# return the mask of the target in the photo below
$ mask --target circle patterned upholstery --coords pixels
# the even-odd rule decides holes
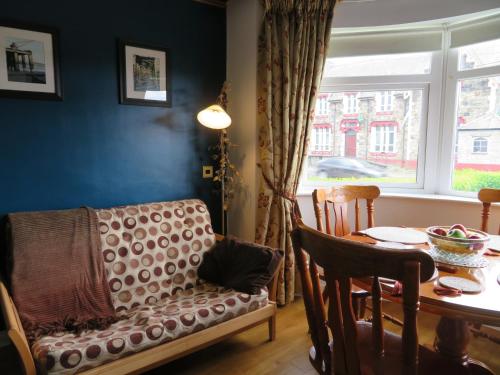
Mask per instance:
[[[164,202],[97,210],[103,260],[115,310],[127,318],[112,324],[106,331],[90,330],[78,335],[64,332],[39,338],[32,345],[33,356],[40,372],[51,374],[71,374],[78,373],[212,326],[267,305],[268,301],[267,289],[263,289],[258,295],[250,295],[200,281],[197,276],[197,271],[205,252],[216,243],[207,206],[201,200],[183,200],[185,201]]]
[[[264,288],[259,295],[250,295],[211,284],[205,283],[186,290],[182,290],[153,304],[139,306],[127,311],[128,319],[116,322],[105,331],[93,330],[76,335],[72,333],[62,333],[45,336],[35,341],[32,347],[33,356],[42,373],[55,374],[74,374],[112,361],[117,359],[193,333],[258,309],[267,305],[267,292]]]
[[[182,200],[184,201],[164,202],[97,210],[104,262],[114,305],[117,313],[145,304],[152,304],[177,292],[193,287],[197,281],[197,271],[204,253],[215,244],[215,235],[212,229],[210,216],[206,206],[201,200]]]

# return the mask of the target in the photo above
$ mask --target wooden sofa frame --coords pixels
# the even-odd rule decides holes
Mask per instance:
[[[276,335],[276,296],[278,276],[277,273],[268,285],[269,295],[269,303],[264,307],[203,330],[193,333],[189,335],[154,347],[82,372],[81,374],[91,375],[98,374],[139,374],[157,367],[228,338],[241,332],[267,322],[269,327],[269,340],[274,342]],[[4,283],[0,279],[0,302],[8,336],[18,353],[22,367],[26,375],[37,375],[35,363],[32,356],[29,344],[19,318],[18,312]],[[223,240],[223,236],[216,235],[217,241]]]

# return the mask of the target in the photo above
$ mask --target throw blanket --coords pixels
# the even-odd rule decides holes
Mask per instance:
[[[8,268],[12,296],[28,338],[32,340],[39,336],[62,331],[70,331],[79,332],[85,329],[104,329],[116,320],[115,313],[105,273],[98,230],[98,222],[95,210],[88,208],[81,208],[61,211],[31,212],[9,214],[8,219],[10,226],[10,239]]]

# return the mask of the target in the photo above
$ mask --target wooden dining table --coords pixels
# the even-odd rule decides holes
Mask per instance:
[[[443,355],[468,367],[472,374],[495,374],[484,364],[469,357],[467,349],[471,337],[470,324],[486,324],[500,327],[500,256],[485,256],[488,260],[488,265],[483,268],[464,268],[454,267],[454,272],[446,272],[438,269],[434,278],[420,285],[420,310],[441,316],[436,331],[435,349]],[[445,296],[436,294],[434,288],[438,283],[438,279],[443,276],[457,276],[479,281],[483,287],[482,292],[475,294],[462,293],[458,296]],[[365,235],[353,233],[343,237],[350,240],[383,246],[383,242],[380,242]],[[401,303],[401,298],[393,295],[391,285],[383,285],[383,297],[395,302]],[[368,291],[371,289],[371,280],[353,280],[354,284]],[[429,244],[419,244],[414,246],[429,251]]]

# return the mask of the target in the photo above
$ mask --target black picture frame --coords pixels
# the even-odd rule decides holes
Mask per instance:
[[[50,100],[62,101],[63,97],[62,82],[60,68],[59,30],[55,28],[51,27],[12,20],[0,19],[0,28],[13,29],[13,34],[25,31],[29,32],[47,34],[47,38],[51,43],[51,50],[46,56],[44,51],[44,57],[51,57],[51,65],[46,66],[46,59],[43,60],[43,79],[45,80],[50,77],[49,82],[39,82],[13,81],[9,79],[9,69],[13,66],[9,64],[9,55],[7,50],[9,47],[4,45],[5,40],[2,40],[0,44],[2,47],[0,59],[5,59],[6,72],[0,72],[0,77],[7,77],[6,81],[0,78],[0,97],[23,99]],[[24,64],[15,64],[24,66],[25,70],[21,72],[16,71],[18,76],[24,75],[34,77],[38,75],[33,70],[33,61],[29,61],[23,59]],[[44,84],[48,85],[49,92],[43,91],[32,91],[26,88],[26,84]],[[14,87],[6,87],[7,83],[10,86],[19,85],[19,90]],[[49,77],[47,71],[52,71]],[[33,41],[44,45],[40,41]],[[32,52],[23,50],[20,52]],[[29,75],[26,70],[30,70]]]
[[[171,85],[170,53],[168,48],[127,40],[120,39],[118,42],[119,66],[119,92],[120,104],[162,107],[171,107],[172,103]],[[130,77],[130,68],[129,70],[129,74],[127,74],[127,63],[132,64],[126,53],[126,47],[133,47],[152,51],[157,54],[159,53],[164,56],[164,69],[161,69],[161,57],[159,72],[164,74],[164,87],[166,92],[164,100],[160,100],[132,97],[130,97],[130,80],[134,79],[134,86],[136,77]],[[161,88],[161,74],[158,83]],[[163,90],[153,90],[153,92],[157,91],[160,92]]]

